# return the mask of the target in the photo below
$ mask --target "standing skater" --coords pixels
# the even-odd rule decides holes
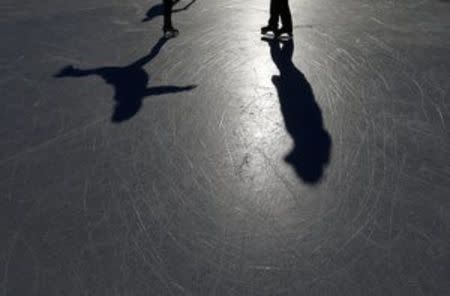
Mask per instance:
[[[164,35],[166,38],[170,38],[175,37],[179,34],[179,31],[175,28],[173,27],[171,18],[172,12],[172,8],[174,3],[178,2],[179,1],[169,0],[163,0],[164,10],[164,22],[163,29]]]
[[[290,10],[288,0],[271,0],[270,7],[270,18],[267,26],[261,28],[261,34],[265,35],[271,31],[275,37],[279,37],[284,34],[287,35],[288,39],[292,38],[293,34],[292,33],[293,28],[292,23],[292,19]],[[282,26],[280,29],[278,26],[280,17],[281,19]]]

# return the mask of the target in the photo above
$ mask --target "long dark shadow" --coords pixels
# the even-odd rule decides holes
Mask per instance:
[[[147,87],[149,76],[143,68],[149,62],[156,57],[159,52],[168,39],[162,37],[147,55],[139,59],[124,67],[111,66],[101,67],[90,69],[78,69],[70,65],[63,68],[53,76],[58,78],[65,77],[81,77],[91,75],[98,75],[107,83],[112,85],[115,91],[114,98],[116,103],[111,117],[112,122],[121,122],[132,118],[140,109],[142,105],[142,101],[145,97],[192,90],[197,85],[179,86],[169,85],[165,86]]]
[[[297,174],[304,182],[313,184],[319,182],[323,175],[324,169],[329,162],[332,142],[329,133],[324,129],[321,109],[315,100],[314,94],[311,86],[301,71],[297,69],[292,60],[294,49],[294,44],[292,40],[281,42],[277,40],[265,40],[269,43],[271,56],[274,62],[280,71],[280,75],[276,75],[272,76],[272,81],[276,88],[279,96],[280,105],[286,128],[293,140],[294,146],[292,150],[285,158],[286,162],[293,166]]]
[[[150,8],[146,13],[146,17],[142,20],[142,22],[146,22],[150,21],[159,16],[162,16],[164,12],[164,6],[162,3],[158,3]],[[190,2],[185,5],[185,6],[180,8],[172,9],[172,13],[176,13],[187,10],[192,5],[197,1],[195,0],[191,0]],[[181,1],[179,0],[174,0],[173,3],[176,4]]]

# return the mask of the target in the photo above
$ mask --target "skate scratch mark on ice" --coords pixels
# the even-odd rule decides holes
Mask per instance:
[[[411,80],[417,88],[418,89],[420,93],[421,105],[421,110],[422,108],[423,113],[427,120],[429,120],[428,115],[425,109],[424,93],[422,88],[420,84],[414,78],[410,78]]]
[[[445,121],[442,113],[439,107],[440,106],[438,106],[434,104],[433,104],[435,108],[438,113],[441,120],[442,125],[445,131],[446,130],[447,130],[445,123]]]
[[[223,280],[223,272],[225,264],[224,263],[224,257],[225,252],[221,250],[220,253],[219,262],[218,266],[215,267],[217,275],[217,276],[215,279],[214,285],[212,291],[213,289],[213,294],[211,295],[217,295],[217,289],[219,286],[219,285]]]
[[[38,277],[39,279],[39,264],[38,257],[35,250],[29,242],[29,240],[28,239],[24,237],[22,240],[25,246],[28,250],[31,255],[33,264],[34,274],[35,277],[32,284],[34,293],[31,294],[37,294],[39,282]],[[28,268],[31,268],[29,265]]]
[[[336,57],[330,54],[327,54],[327,56],[328,58],[336,63],[337,63],[337,61]],[[322,69],[323,67],[321,63],[316,60],[314,60],[313,63],[314,64],[318,66],[318,68]]]
[[[242,107],[242,112],[245,112],[243,113],[247,112],[247,110],[257,101],[255,100],[251,100],[251,101],[247,103],[247,104]]]
[[[113,24],[122,25],[128,25],[131,24],[127,21],[122,20],[118,19],[116,19],[112,21]]]
[[[296,195],[294,191],[291,187],[290,183],[286,179],[277,169],[275,165],[273,164],[271,159],[266,155],[266,153],[259,148],[256,148],[256,151],[260,153],[263,157],[267,165],[269,166],[276,176],[281,182],[289,193],[290,193],[291,197],[295,199]]]
[[[204,140],[199,139],[200,144],[202,147],[202,148],[206,150],[207,149],[207,145],[202,141]]]
[[[219,128],[223,128],[223,124],[225,115],[226,114],[226,110],[224,110],[221,115],[221,118],[219,122]]]
[[[382,21],[374,17],[372,17],[369,19],[377,23],[382,25],[386,25],[386,23],[382,22]]]
[[[390,90],[390,86],[387,81],[384,75],[379,71],[373,67],[372,63],[368,62],[367,64],[372,71],[378,76],[383,83],[386,89],[389,90]]]
[[[324,39],[328,39],[328,41],[334,44],[336,44],[336,38],[335,38],[331,35],[321,31],[319,29],[315,28],[311,29],[316,32],[316,33],[322,37],[324,37]]]
[[[146,237],[147,237],[148,241],[152,241],[151,237],[150,237],[148,229],[143,220],[140,212],[136,205],[136,200],[131,197],[134,196],[132,189],[131,191],[132,184],[124,178],[122,174],[115,168],[114,169],[115,173],[118,178],[119,178],[121,182],[122,188],[124,188],[128,194],[130,201],[131,204],[135,213],[135,215],[138,221],[138,225],[143,232]],[[145,195],[142,189],[138,188],[137,190],[140,191],[141,195],[143,196]],[[147,208],[150,210],[153,216],[154,216],[154,212],[152,208],[152,207]],[[161,262],[161,259],[157,256],[153,256],[160,262]]]
[[[20,158],[26,155],[47,147],[53,144],[59,140],[68,137],[72,137],[77,133],[87,129],[100,123],[108,120],[110,117],[105,117],[85,125],[81,127],[74,128],[62,134],[53,137],[39,144],[33,146],[29,148],[14,154],[1,160],[0,161],[0,166],[6,163]]]
[[[352,96],[355,98],[359,98],[359,96],[355,93],[354,88],[354,83],[352,83],[349,79],[345,78],[344,78],[345,80],[343,81],[344,87],[350,94]],[[333,85],[335,86],[336,90],[338,90],[338,87],[336,87],[337,83],[336,81],[333,81]],[[365,112],[366,113],[367,113],[365,104],[362,107]],[[342,95],[339,94],[335,96],[343,99]]]
[[[172,286],[173,285],[178,289],[184,293],[186,292],[185,288],[175,281],[173,279],[171,282]]]
[[[356,237],[363,231],[372,220],[372,218],[375,214],[378,211],[373,211],[371,214],[370,211],[368,217],[360,227],[356,229],[348,239],[342,244],[340,248],[338,248],[335,254],[338,254],[350,244],[355,238]],[[360,211],[362,212],[364,209],[364,208]]]
[[[230,160],[232,165],[234,165],[234,159],[229,148],[228,140],[226,134],[225,137],[225,148],[226,148],[229,159]]]
[[[173,119],[173,123],[172,136],[172,141],[173,145],[177,145],[177,125],[175,121],[175,119]]]
[[[0,64],[0,69],[2,69],[9,68],[13,66],[17,63],[24,59],[26,57],[23,55],[20,56],[15,59],[15,60],[7,62],[4,64]]]
[[[205,187],[198,182],[197,178],[193,178],[193,182],[198,189],[208,195],[213,196],[215,195],[213,191],[213,190],[205,188]]]
[[[377,46],[381,48],[390,53],[394,53],[394,49],[378,38],[370,34],[366,33],[366,36],[368,36],[368,38],[375,42]]]
[[[195,166],[192,160],[189,156],[186,151],[186,149],[182,148],[181,147],[182,152],[181,150],[183,156],[186,160],[191,170],[194,170]]]
[[[86,177],[84,182],[84,186],[82,198],[83,202],[83,209],[86,214],[87,212],[87,195],[89,184],[89,179],[91,178]]]
[[[384,85],[387,90],[390,90],[390,87],[385,77],[380,71],[376,70],[375,71],[376,75],[380,78]]]
[[[208,183],[210,188],[213,188],[214,186],[212,180],[212,178],[209,173],[208,175],[207,173],[203,167],[199,167],[201,173],[205,179],[207,183]],[[212,193],[212,190],[211,191]]]
[[[9,272],[10,264],[14,251],[16,245],[19,239],[19,235],[21,230],[19,228],[12,236],[8,253],[7,257],[4,263],[3,274],[4,274],[2,282],[2,285],[3,295],[7,295],[6,291],[9,278]]]
[[[146,254],[146,252],[150,252],[153,251],[147,248],[144,250],[142,246],[139,245],[137,240],[133,240],[136,250],[139,251],[139,255],[140,253],[142,259],[145,264],[145,266],[151,270],[153,275],[157,277],[160,282],[165,286],[170,295],[174,295],[168,284],[168,280],[166,280],[170,277],[163,271],[157,270],[156,271],[157,267],[161,265],[161,260],[159,257],[152,254],[154,259],[158,264],[155,266],[154,262],[150,262],[150,260]]]
[[[346,55],[350,62],[349,66],[351,66],[354,71],[356,70],[356,66],[359,64],[355,57],[347,50],[343,48],[338,48],[335,50],[339,53],[343,53],[342,54]]]
[[[340,267],[333,271],[327,274],[321,275],[316,277],[310,281],[305,283],[308,287],[319,281],[322,281],[333,277],[336,275],[349,272],[344,272],[351,267],[353,265],[359,260],[362,258],[363,254],[362,252],[360,255],[356,256],[351,260],[350,260],[341,267]],[[318,268],[317,265],[315,268],[319,269]]]
[[[268,271],[281,271],[282,269],[278,267],[272,266],[253,265],[251,265],[250,264],[249,269],[259,270]]]

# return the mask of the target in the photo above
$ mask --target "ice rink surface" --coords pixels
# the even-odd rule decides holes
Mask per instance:
[[[290,0],[294,22],[294,42],[282,44],[260,41],[259,28],[267,23],[269,0],[197,0],[185,9],[191,0],[182,0],[175,6],[174,25],[181,30],[178,39],[160,40],[162,21],[159,1],[129,0],[36,1],[26,0],[2,0],[0,4],[0,139],[0,296],[46,295],[133,295],[346,295],[450,295],[450,2],[437,0]]]

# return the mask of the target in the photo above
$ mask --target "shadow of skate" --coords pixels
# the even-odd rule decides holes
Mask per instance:
[[[164,12],[164,7],[163,3],[160,3],[153,6],[146,12],[146,16],[142,21],[142,22],[146,22],[150,21],[159,16],[162,16]],[[196,2],[196,0],[191,0],[191,1],[181,8],[172,9],[172,13],[176,13],[187,10],[190,6]],[[181,1],[180,0],[176,0],[172,2],[174,3],[174,5]]]
[[[269,45],[272,59],[276,65],[280,72],[279,76],[272,76],[272,81],[276,88],[279,97],[280,105],[286,128],[293,140],[294,146],[290,153],[285,157],[285,161],[294,167],[297,174],[304,182],[313,184],[319,182],[323,174],[324,168],[329,163],[332,140],[328,132],[324,129],[321,110],[316,101],[311,86],[301,71],[297,69],[292,60],[294,49],[294,44],[292,40],[281,42],[277,40],[272,40],[264,39]]]
[[[149,77],[143,67],[154,58],[155,58],[167,40],[166,38],[161,38],[148,54],[143,57],[124,67],[110,66],[101,67],[90,69],[77,69],[70,65],[65,67],[53,76],[57,78],[68,77],[80,77],[92,75],[99,75],[107,84],[111,84],[115,89],[114,99],[116,103],[113,112],[111,120],[116,123],[130,119],[139,111],[142,105],[142,101],[145,97],[187,91],[194,89],[197,85],[179,86],[170,85],[164,86],[147,87]]]

